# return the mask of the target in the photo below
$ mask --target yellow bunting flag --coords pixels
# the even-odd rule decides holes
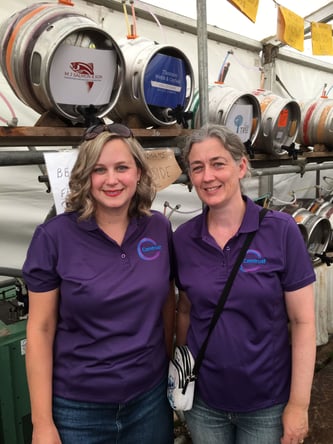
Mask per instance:
[[[258,9],[258,6],[259,0],[227,0],[240,11],[254,23],[255,23]]]
[[[333,55],[333,47],[332,30],[332,26],[328,24],[324,23],[320,23],[312,22],[311,25],[312,47],[312,55]]]
[[[304,19],[288,9],[281,6],[278,7],[277,32],[277,38],[282,42],[300,51],[304,51]]]

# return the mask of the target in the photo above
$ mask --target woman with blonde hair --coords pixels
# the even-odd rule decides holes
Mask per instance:
[[[171,259],[171,223],[161,214],[150,209],[155,192],[150,171],[145,159],[144,151],[128,127],[119,124],[101,125],[88,128],[79,150],[77,160],[71,173],[65,211],[37,227],[29,248],[23,270],[23,275],[29,290],[29,316],[27,328],[26,366],[31,403],[33,430],[32,444],[138,444],[171,444],[173,440],[173,417],[166,396],[168,362],[172,348],[175,300]]]

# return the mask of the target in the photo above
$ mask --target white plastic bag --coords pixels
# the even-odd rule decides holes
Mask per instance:
[[[172,409],[185,411],[192,409],[194,395],[195,381],[195,377],[193,374],[194,360],[192,354],[187,346],[176,346],[174,356],[174,357],[169,364],[169,366],[167,396]]]

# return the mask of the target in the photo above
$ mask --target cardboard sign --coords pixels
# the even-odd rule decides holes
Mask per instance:
[[[145,153],[147,161],[152,171],[155,185],[158,191],[162,190],[170,185],[179,177],[182,172],[175,158],[174,151],[170,148],[157,149],[146,149]]]

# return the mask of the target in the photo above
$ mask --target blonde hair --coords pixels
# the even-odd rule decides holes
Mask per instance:
[[[141,176],[137,186],[136,192],[131,201],[128,212],[129,217],[138,217],[151,214],[150,209],[156,194],[156,190],[153,184],[152,174],[146,160],[143,147],[140,144],[134,137],[123,137],[115,133],[103,131],[93,139],[85,141],[80,145],[77,159],[72,170],[69,182],[69,192],[66,199],[65,208],[66,213],[76,211],[79,213],[79,219],[84,220],[90,218],[95,212],[95,201],[91,194],[91,174],[100,156],[102,149],[108,141],[117,138],[121,139],[128,147],[135,161],[136,165],[141,171]]]

